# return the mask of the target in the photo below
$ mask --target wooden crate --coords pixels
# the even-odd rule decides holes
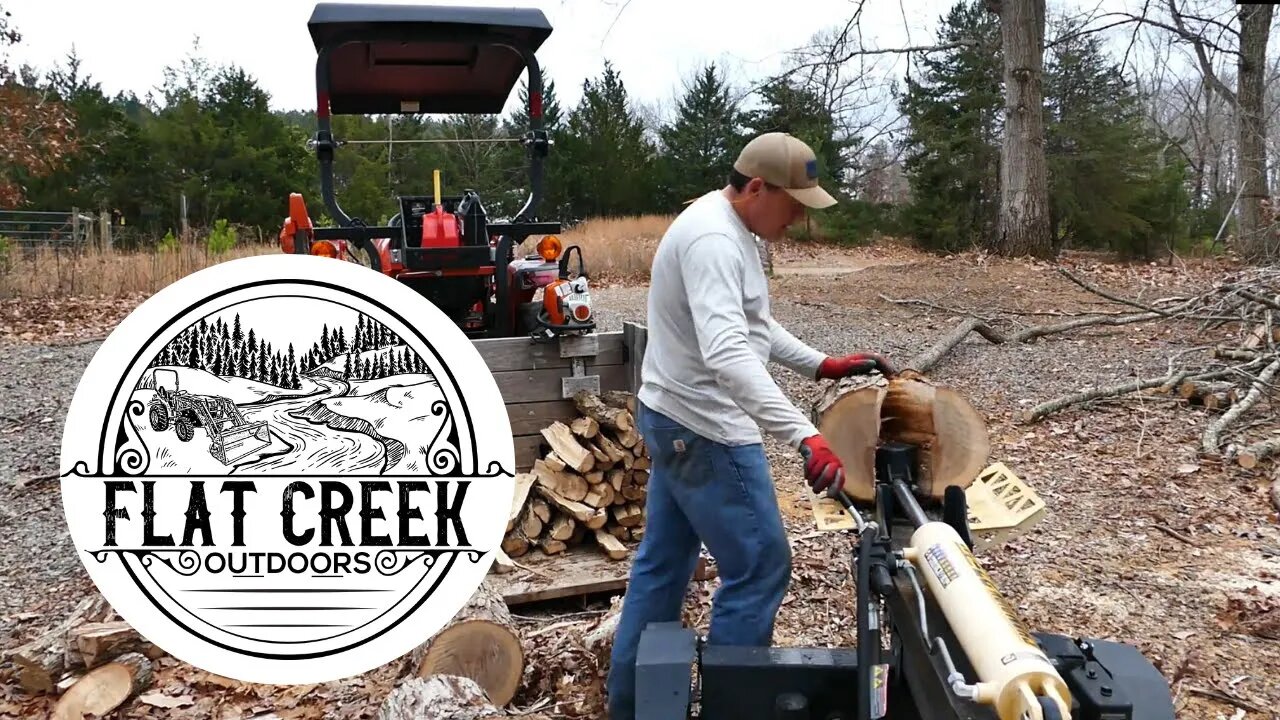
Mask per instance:
[[[495,378],[505,401],[515,444],[517,472],[526,472],[548,451],[541,430],[557,420],[569,422],[579,415],[572,401],[566,397],[565,379],[574,377],[573,343],[533,343],[527,338],[505,338],[474,341]],[[612,562],[597,549],[587,544],[550,557],[536,552],[516,560],[521,566],[505,574],[490,573],[490,580],[509,606],[625,588],[630,569],[630,558]],[[581,358],[583,374],[598,377],[601,392],[612,390],[638,391],[646,337],[645,326],[627,322],[621,331],[597,333],[595,353]],[[633,555],[637,543],[628,543]]]
[[[539,431],[556,420],[568,421],[577,416],[572,400],[565,398],[564,379],[573,377],[573,357],[566,356],[561,342],[534,343],[527,337],[476,340],[475,344],[495,378],[505,401],[515,443],[517,472],[528,471],[536,459],[545,453],[544,440]],[[639,386],[640,360],[644,354],[645,326],[627,322],[622,330],[596,334],[598,346],[595,354],[582,357],[585,375],[598,377],[601,391],[616,390],[636,391]]]

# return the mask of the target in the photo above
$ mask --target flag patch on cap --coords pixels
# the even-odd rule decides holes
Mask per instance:
[[[805,167],[807,178],[814,179],[818,177],[818,170],[817,159],[806,161]]]

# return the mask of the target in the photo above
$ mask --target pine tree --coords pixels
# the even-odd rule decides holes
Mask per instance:
[[[939,43],[957,43],[953,49],[920,57],[918,71],[908,78],[900,109],[909,120],[904,162],[913,200],[902,214],[908,232],[928,249],[956,250],[993,243],[999,218],[1000,194],[999,184],[1000,122],[1003,102],[998,18],[988,12],[980,0],[967,0],[952,7],[939,29]]]
[[[663,148],[662,167],[667,203],[674,206],[724,185],[732,168],[732,164],[743,143],[741,126],[745,118],[731,99],[729,88],[713,63],[709,64],[698,73],[677,105],[675,121],[659,130]]]
[[[1047,148],[1050,176],[1051,225],[1056,251],[1068,245],[1109,249],[1146,258],[1177,231],[1177,208],[1186,206],[1180,196],[1181,163],[1164,166],[1159,139],[1146,129],[1143,107],[1131,81],[1123,76],[1118,63],[1108,58],[1098,35],[1076,33],[1076,23],[1068,23],[1054,34],[1066,39],[1050,48],[1046,62]]]
[[[646,137],[644,124],[635,112],[620,74],[607,61],[600,78],[584,80],[582,100],[568,119],[566,129],[560,140],[559,152],[564,162],[563,183],[570,198],[571,214],[580,217],[641,214],[650,209],[655,188],[653,167],[655,151]]]
[[[839,198],[838,189],[843,187],[846,173],[845,151],[856,144],[856,140],[839,136],[834,118],[818,93],[797,83],[783,79],[765,85],[760,91],[763,107],[745,114],[744,121],[751,137],[770,132],[785,132],[805,141],[813,150],[818,159],[820,182]]]

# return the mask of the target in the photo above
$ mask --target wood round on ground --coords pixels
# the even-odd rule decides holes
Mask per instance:
[[[505,706],[514,696],[523,673],[523,650],[515,624],[504,601],[486,582],[482,584],[470,601],[443,630],[414,651],[411,659],[415,676],[426,678],[435,675],[454,675],[472,679],[484,690],[493,704],[499,707]]]
[[[97,717],[106,715],[150,685],[153,679],[153,669],[150,660],[139,653],[127,653],[106,664],[93,669],[81,678],[62,695],[53,712],[53,720],[81,720],[84,716]]]

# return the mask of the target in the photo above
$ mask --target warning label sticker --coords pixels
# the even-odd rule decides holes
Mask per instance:
[[[940,544],[935,544],[926,549],[924,556],[931,569],[943,587],[947,586],[959,576],[956,570]]]

